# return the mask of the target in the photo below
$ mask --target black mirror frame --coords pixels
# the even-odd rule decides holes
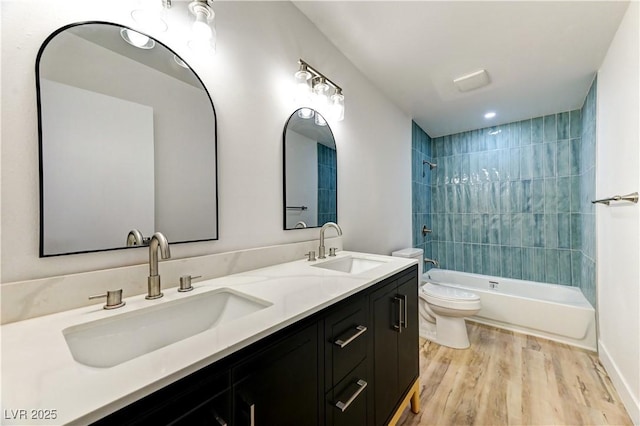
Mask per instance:
[[[287,210],[286,195],[286,134],[289,123],[294,116],[300,109],[307,108],[313,110],[315,114],[319,114],[322,116],[319,112],[312,108],[308,107],[299,107],[286,120],[283,130],[283,142],[282,146],[283,152],[283,162],[282,166],[283,172],[282,176],[283,190],[282,208],[283,210],[283,230],[288,231],[319,228],[323,225],[317,225],[312,227],[298,228],[287,228],[287,218],[286,214]],[[337,222],[338,202],[337,191],[338,173],[336,167],[336,224]],[[335,136],[327,121],[327,127],[335,143]],[[337,148],[336,150],[336,159],[337,157]]]
[[[43,178],[42,114],[41,105],[40,70],[40,61],[45,49],[51,41],[54,38],[60,33],[70,28],[83,25],[96,24],[107,25],[131,30],[147,36],[180,58],[169,46],[149,35],[125,25],[104,21],[84,21],[70,24],[60,27],[52,33],[44,40],[37,53],[35,64],[36,97],[37,105],[39,164],[39,258],[109,251],[138,248],[147,246],[116,247],[112,248],[78,251],[62,253],[48,254],[44,254],[44,196],[43,189],[44,185]],[[214,118],[214,147],[215,187],[216,215],[215,234],[215,238],[211,238],[183,241],[171,241],[170,244],[179,244],[219,240],[219,224],[218,169],[218,153],[217,116],[214,104],[210,94],[199,75],[190,67],[189,68],[200,83],[210,102]]]

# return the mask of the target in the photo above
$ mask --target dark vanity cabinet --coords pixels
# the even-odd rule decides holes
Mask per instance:
[[[409,390],[419,373],[418,335],[419,331],[418,317],[417,274],[412,273],[393,277],[372,293],[370,297],[370,303],[373,313],[373,355],[372,376],[375,384],[374,399],[374,407],[375,425],[382,425],[386,424],[395,411],[396,405]]]
[[[384,424],[391,418],[418,375],[417,270],[415,265],[340,302],[267,337],[144,398],[98,421],[102,425],[215,425],[262,426],[361,425]]]

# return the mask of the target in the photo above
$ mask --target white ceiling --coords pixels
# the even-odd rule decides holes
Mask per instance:
[[[482,2],[478,1],[293,1],[295,5],[318,27],[341,52],[393,101],[432,137],[440,136],[580,108],[596,72],[600,66],[628,5],[627,1],[570,1],[566,2],[516,1]],[[491,79],[491,85],[461,94],[453,84],[453,79],[480,69],[486,69]],[[491,109],[498,114],[493,120],[485,120],[482,115]],[[348,104],[349,91],[345,87],[345,97]]]

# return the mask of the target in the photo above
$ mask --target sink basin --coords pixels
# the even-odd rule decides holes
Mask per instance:
[[[382,265],[386,263],[385,261],[349,256],[312,265],[315,267],[353,274],[358,274]]]
[[[71,327],[62,331],[74,359],[78,362],[87,366],[103,368],[112,367],[233,320],[254,313],[271,305],[271,303],[225,288],[118,315]]]

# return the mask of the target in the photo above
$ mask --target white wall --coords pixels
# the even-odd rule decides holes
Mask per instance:
[[[597,207],[597,252],[598,266],[597,279],[598,299],[599,351],[600,357],[635,424],[640,424],[640,205],[622,203]],[[631,2],[599,72],[597,85],[597,163],[596,188],[598,198],[627,193],[640,190],[640,131],[639,127],[640,111],[640,3]]]
[[[43,128],[48,129],[43,137],[44,208],[46,212],[43,241],[45,254],[53,254],[86,251],[88,247],[106,249],[124,246],[127,230],[138,229],[145,235],[152,235],[154,230],[154,168],[152,162],[142,162],[139,158],[152,158],[154,154],[153,125],[153,111],[151,107],[41,78],[41,106],[47,113],[42,116]]]
[[[346,98],[346,120],[332,125],[338,152],[338,216],[344,232],[343,242],[346,249],[385,253],[411,244],[410,147],[411,121],[389,101],[289,2],[216,2],[217,54],[213,57],[198,56],[185,47],[184,29],[190,24],[184,19],[185,2],[175,2],[170,31],[153,35],[170,46],[194,67],[212,96],[218,116],[219,200],[219,241],[176,245],[172,249],[172,255],[177,258],[292,242],[318,239],[318,229],[287,231],[282,230],[282,129],[295,107],[292,103],[293,77],[299,57],[305,59],[343,87]],[[1,4],[2,70],[2,218],[2,283],[6,282],[143,263],[147,261],[147,249],[138,249],[40,259],[38,255],[38,144],[34,65],[38,47],[51,32],[67,23],[91,20],[104,20],[130,25],[130,1],[32,0],[3,0]]]

